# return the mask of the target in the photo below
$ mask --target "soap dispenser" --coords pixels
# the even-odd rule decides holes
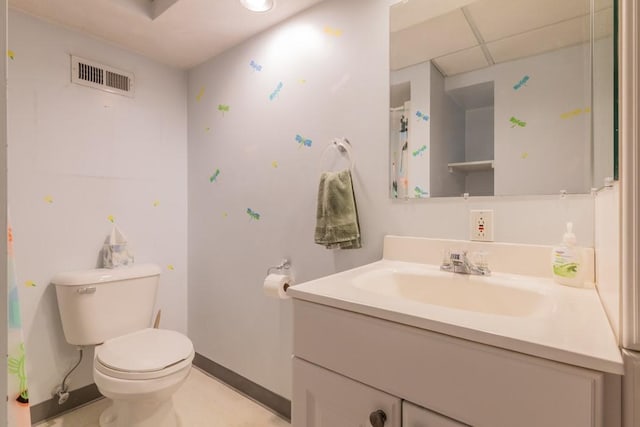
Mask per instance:
[[[569,221],[566,225],[566,231],[563,236],[562,243],[558,246],[553,248],[551,256],[552,268],[553,277],[557,283],[570,286],[579,287],[583,287],[581,258],[580,249],[575,246],[576,242],[576,237],[572,230],[573,224]]]

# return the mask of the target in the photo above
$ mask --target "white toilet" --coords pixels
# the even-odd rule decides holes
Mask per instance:
[[[55,286],[63,328],[67,342],[79,346],[96,345],[93,366],[94,381],[102,394],[114,402],[100,417],[100,427],[177,427],[181,425],[173,406],[172,395],[188,377],[194,355],[193,345],[187,337],[175,331],[150,328],[161,269],[155,265],[145,264],[113,269],[99,269],[62,273],[55,276],[51,281]]]

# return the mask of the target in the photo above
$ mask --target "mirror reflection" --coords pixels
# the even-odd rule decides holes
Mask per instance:
[[[588,193],[592,187],[600,187],[604,176],[611,176],[613,167],[613,17],[612,0],[597,0],[591,12],[591,0],[402,0],[390,8],[390,193],[392,198],[420,198],[470,195],[474,196]]]

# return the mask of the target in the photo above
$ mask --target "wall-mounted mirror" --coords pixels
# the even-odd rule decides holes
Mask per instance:
[[[528,195],[570,193],[588,193],[592,187],[602,187],[604,177],[613,176],[613,26],[614,14],[612,0],[596,0],[592,11],[590,0],[402,0],[390,7],[390,193],[392,198],[416,198],[458,196]]]

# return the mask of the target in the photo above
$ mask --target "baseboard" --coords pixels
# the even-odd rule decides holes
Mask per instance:
[[[198,353],[197,352],[192,363],[197,367],[266,407],[288,421],[291,421],[291,401],[259,385],[231,370],[205,357]]]
[[[196,352],[193,365],[237,390],[243,394],[265,406],[289,422],[291,418],[291,401],[261,386],[225,367],[201,355]],[[57,397],[45,401],[31,406],[30,411],[32,424],[55,417],[89,403],[102,397],[95,384],[90,384],[79,389],[71,391],[68,400],[63,404],[59,406]]]
[[[68,400],[63,404],[59,406],[57,397],[48,400],[31,406],[30,411],[32,424],[55,417],[65,412],[70,411],[102,397],[95,384],[91,384],[79,389],[70,391]]]

